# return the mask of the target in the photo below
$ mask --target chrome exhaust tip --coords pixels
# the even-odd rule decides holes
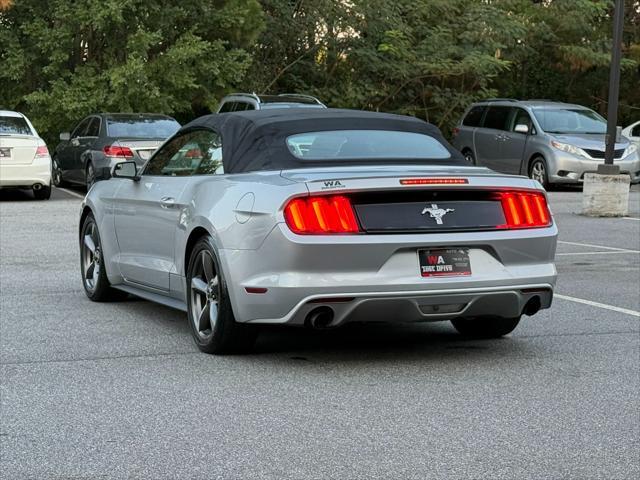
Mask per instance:
[[[314,309],[307,315],[305,321],[305,325],[311,328],[316,329],[325,329],[330,327],[334,317],[334,313],[333,309],[327,306],[322,306]]]

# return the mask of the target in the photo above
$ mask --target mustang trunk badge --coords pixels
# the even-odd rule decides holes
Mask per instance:
[[[422,212],[422,215],[429,212],[430,217],[435,219],[437,225],[442,225],[443,223],[442,217],[448,213],[456,210],[449,208],[446,209],[440,208],[435,204],[431,204],[431,207],[425,207]]]

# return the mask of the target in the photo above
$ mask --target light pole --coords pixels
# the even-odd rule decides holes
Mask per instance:
[[[608,99],[607,118],[607,127],[605,157],[604,165],[598,165],[598,173],[607,174],[619,174],[619,167],[614,164],[614,153],[617,134],[617,121],[619,94],[620,72],[621,49],[623,28],[624,12],[624,0],[616,0],[613,27],[613,40],[610,70]]]

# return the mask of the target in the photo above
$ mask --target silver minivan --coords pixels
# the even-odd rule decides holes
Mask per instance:
[[[586,172],[596,172],[598,163],[604,162],[606,120],[594,111],[582,106],[548,101],[522,101],[507,99],[492,99],[471,105],[453,132],[453,143],[470,163],[485,166],[503,173],[526,175],[538,181],[546,187],[550,184],[581,183]],[[632,183],[640,183],[640,156],[637,145],[623,137],[615,146],[614,160],[622,172],[630,175]]]

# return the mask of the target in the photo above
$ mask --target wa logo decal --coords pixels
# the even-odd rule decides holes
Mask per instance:
[[[338,180],[332,180],[328,181],[323,181],[324,185],[321,189],[327,189],[344,188],[345,186]]]

